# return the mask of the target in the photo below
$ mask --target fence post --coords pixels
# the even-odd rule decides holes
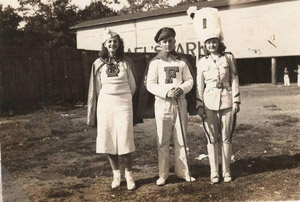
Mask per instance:
[[[4,102],[4,93],[3,88],[2,73],[2,67],[1,63],[2,59],[0,59],[0,116],[1,116],[3,112]]]
[[[94,61],[98,56],[98,52],[94,51],[81,50],[80,52],[81,54],[81,59],[83,75],[84,85],[85,99],[87,99],[88,90],[89,86],[90,75],[91,69],[92,64]]]

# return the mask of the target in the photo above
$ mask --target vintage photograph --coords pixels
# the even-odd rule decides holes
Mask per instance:
[[[0,0],[0,202],[141,202],[266,201],[300,201],[300,0],[61,0]]]

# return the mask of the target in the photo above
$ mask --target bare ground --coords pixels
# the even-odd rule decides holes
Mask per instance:
[[[233,140],[234,146],[233,150],[234,160],[231,165],[233,177],[233,183],[221,183],[214,185],[209,184],[209,166],[207,158],[200,161],[195,159],[201,154],[207,154],[206,141],[200,120],[197,116],[191,116],[188,130],[189,162],[192,175],[196,177],[197,181],[193,183],[184,182],[174,176],[174,161],[171,162],[171,174],[165,187],[159,187],[154,184],[157,177],[157,158],[155,124],[154,119],[149,119],[134,127],[136,150],[134,154],[134,175],[137,185],[137,189],[133,191],[127,191],[124,179],[119,189],[111,190],[110,186],[112,173],[106,156],[95,153],[95,145],[96,133],[95,129],[85,125],[86,107],[60,106],[51,106],[35,112],[31,114],[0,118],[0,136],[2,155],[3,193],[4,202],[34,201],[153,201],[273,201],[300,200],[300,88],[294,84],[290,87],[275,86],[270,84],[255,84],[241,87],[242,100],[241,111],[238,115],[238,121]]]

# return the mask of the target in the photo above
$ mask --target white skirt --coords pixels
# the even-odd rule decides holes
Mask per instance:
[[[130,93],[113,95],[100,92],[98,99],[97,108],[97,129],[96,152],[99,153],[116,154],[120,155],[130,153],[135,151],[134,141],[133,134],[133,120],[132,97]]]

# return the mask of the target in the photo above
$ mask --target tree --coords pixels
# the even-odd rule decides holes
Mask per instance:
[[[3,9],[3,7],[0,3],[0,46],[15,46],[20,45],[21,42],[20,37],[22,33],[18,30],[19,23],[21,22],[22,18],[15,12],[13,8],[9,6]]]
[[[20,11],[24,12],[24,18],[27,23],[24,28],[25,35],[24,40],[25,46],[39,46],[58,47],[62,47],[66,46],[70,47],[75,46],[75,33],[70,32],[69,28],[76,23],[77,17],[77,7],[70,4],[70,0],[49,0],[45,3],[41,0],[19,0],[21,6]],[[33,9],[32,13],[28,12]]]
[[[79,10],[78,12],[77,23],[89,20],[98,19],[117,15],[117,13],[113,11],[106,6],[100,1],[96,2],[93,2],[88,6],[83,9],[84,10]]]
[[[166,8],[173,7],[179,5],[189,4],[201,1],[207,1],[205,0],[104,0],[104,5],[105,5],[121,14],[123,14],[141,12],[149,11],[162,8]]]
[[[76,6],[71,4],[71,0],[18,0],[21,7],[17,9],[18,13],[12,8],[8,7],[3,10],[2,4],[0,7],[0,45],[16,46],[19,45],[27,46],[66,47],[75,47],[75,33],[70,30],[69,28],[74,25],[87,20],[97,19],[106,17],[131,13],[148,11],[160,8],[165,8],[182,4],[194,2],[198,0],[100,0],[92,0],[92,3],[88,6],[81,10]],[[21,29],[17,29],[21,21],[25,21],[26,25]]]
[[[78,9],[76,6],[71,4],[71,0],[47,0],[45,3],[45,0],[19,0],[21,7],[19,10],[24,13],[24,18],[27,23],[24,28],[25,36],[24,38],[25,46],[37,46],[60,47],[75,47],[75,33],[68,28],[83,21],[111,16],[117,14],[111,10],[100,2],[93,2],[82,10]]]

